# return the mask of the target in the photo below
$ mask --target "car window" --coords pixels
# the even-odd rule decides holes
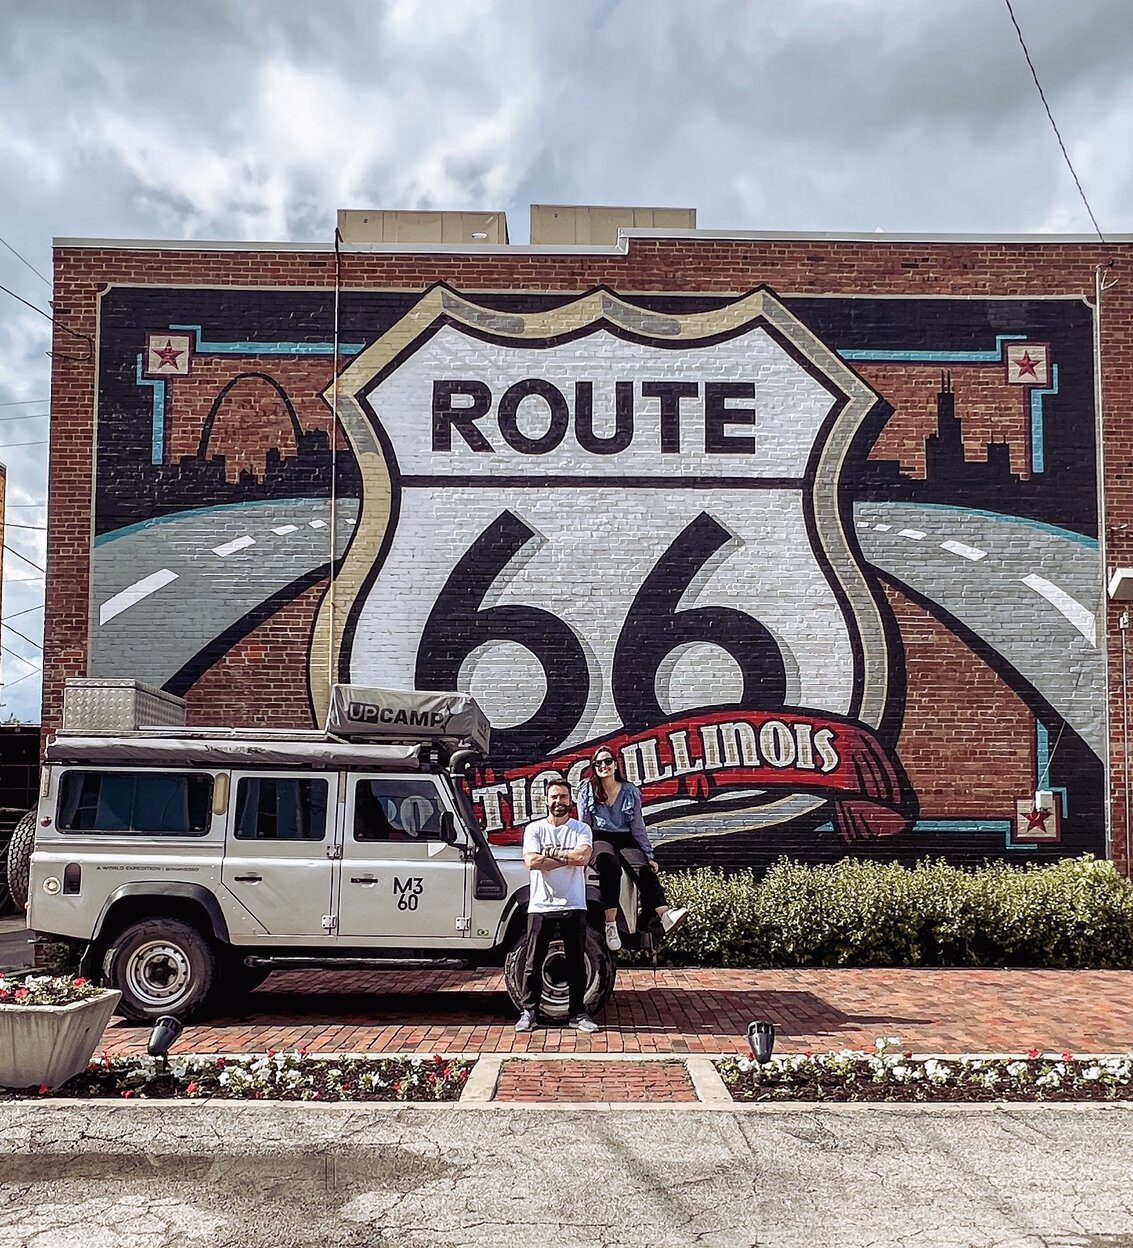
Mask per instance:
[[[258,777],[245,777],[238,780],[234,836],[238,839],[255,840],[322,841],[326,834],[328,784],[325,779]]]
[[[203,835],[209,830],[213,779],[210,774],[106,771],[65,771],[60,784],[56,823],[59,831],[156,835]]]
[[[355,841],[366,842],[383,841],[398,842],[433,841],[441,839],[441,815],[444,808],[437,789],[428,781],[372,778],[361,778],[356,782],[353,833]]]

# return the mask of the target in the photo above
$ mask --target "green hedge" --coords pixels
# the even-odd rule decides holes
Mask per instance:
[[[760,879],[749,873],[729,875],[711,868],[665,875],[670,904],[689,907],[690,921],[662,947],[660,958],[667,963],[725,966],[954,966],[1133,967],[1133,888],[1110,863],[1087,857],[1022,867],[996,863],[974,871],[953,867],[942,861],[925,861],[913,867],[854,860],[811,866],[782,859]]]

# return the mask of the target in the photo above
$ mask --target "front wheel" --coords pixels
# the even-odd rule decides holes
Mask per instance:
[[[592,926],[588,925],[584,945],[584,958],[586,970],[585,1011],[592,1016],[602,1009],[613,992],[616,976],[616,965],[602,937]],[[556,937],[550,944],[543,964],[539,1015],[550,1022],[565,1022],[569,1012],[569,993],[564,968],[564,950],[562,940]],[[508,953],[504,963],[505,982],[510,998],[518,1010],[522,999],[524,968],[527,950],[527,938],[525,930]]]
[[[217,960],[210,943],[199,931],[185,923],[168,919],[149,919],[129,925],[113,941],[103,957],[103,982],[121,991],[120,1013],[134,1021],[147,1021],[170,1013],[185,1022],[204,1008],[213,990],[217,969]]]

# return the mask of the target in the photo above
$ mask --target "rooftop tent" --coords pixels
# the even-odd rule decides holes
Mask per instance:
[[[467,745],[487,755],[490,738],[490,723],[472,696],[455,692],[385,690],[356,685],[336,685],[333,689],[325,730],[328,735],[355,740],[411,741],[434,740],[451,748]]]

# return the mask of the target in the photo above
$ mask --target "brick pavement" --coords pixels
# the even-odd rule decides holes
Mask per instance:
[[[498,1102],[664,1102],[694,1102],[698,1099],[683,1063],[675,1062],[549,1060],[525,1059],[504,1062],[494,1098]]]
[[[746,1049],[746,1029],[752,1019],[770,1018],[778,1030],[777,1052],[872,1046],[876,1036],[896,1036],[914,1052],[1020,1052],[1034,1045],[1047,1051],[1124,1052],[1133,1049],[1133,971],[1078,971],[998,969],[841,969],[769,970],[622,969],[613,999],[599,1018],[603,1030],[593,1037],[555,1028],[517,1036],[512,1029],[515,1016],[498,971],[287,972],[274,974],[249,999],[244,1017],[216,1017],[186,1028],[174,1051],[208,1053],[261,1052],[270,1047],[324,1051],[452,1053],[719,1054]],[[114,1020],[103,1037],[102,1048],[113,1055],[144,1052],[149,1028]]]

